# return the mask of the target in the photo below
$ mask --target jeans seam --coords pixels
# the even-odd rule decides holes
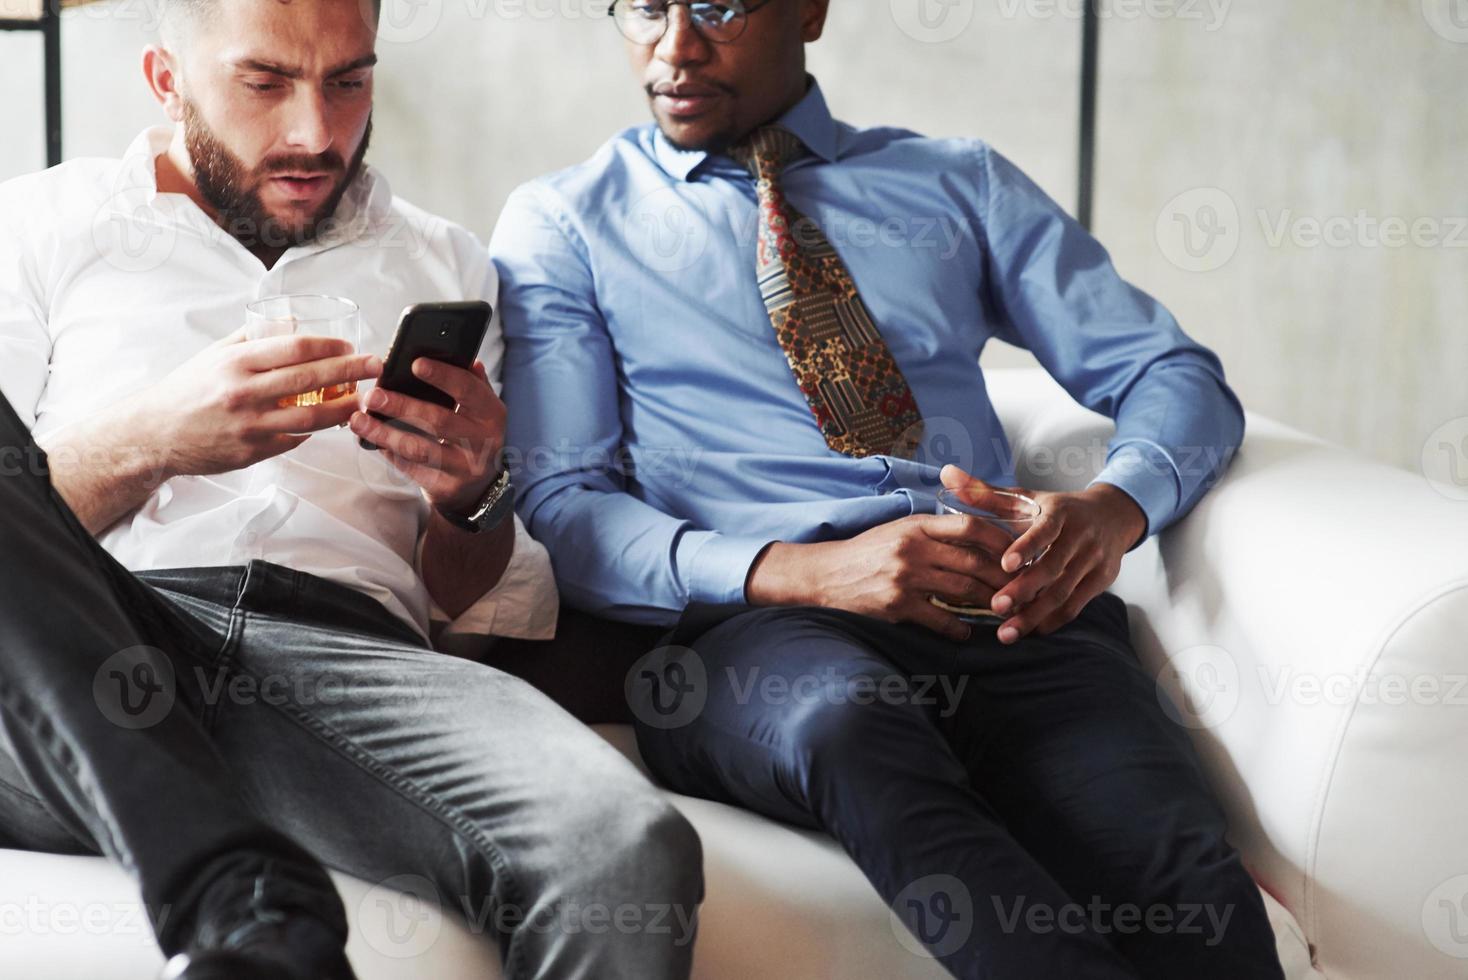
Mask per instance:
[[[217,647],[212,644],[201,645],[189,654],[189,659],[195,661],[197,667],[219,669],[225,666],[224,656],[237,643],[234,630],[233,615],[231,621]],[[159,588],[150,583],[144,582],[145,586],[158,595],[165,604],[171,601],[161,594],[168,591]],[[162,629],[169,630],[176,624],[160,619],[159,624]],[[182,618],[186,618],[189,614],[181,610],[175,609],[175,613]],[[196,598],[185,593],[175,593],[191,599]]]
[[[415,782],[406,778],[312,713],[293,703],[267,705],[315,736],[326,746],[426,812],[439,818],[453,831],[465,837],[488,858],[498,881],[503,881],[505,894],[513,908],[525,908],[524,895],[502,852],[462,811],[441,801],[437,796]],[[504,951],[506,980],[512,980],[522,974],[518,944]],[[251,670],[237,669],[241,673],[257,676]]]
[[[245,615],[238,601],[230,611],[229,621],[223,641],[214,657],[214,661],[211,666],[220,678],[228,674],[234,669],[234,655],[240,644],[244,625]],[[205,698],[199,714],[199,724],[206,734],[212,734],[217,721],[219,703]]]
[[[50,811],[41,799],[26,791],[4,780],[0,780],[0,791],[6,792],[23,803],[29,804],[49,815]]]
[[[45,718],[31,718],[32,701],[0,680],[0,704],[9,703],[15,723],[27,729],[39,750],[54,759],[69,778],[80,795],[90,800],[96,795],[96,787],[84,774],[77,764],[71,748]],[[135,864],[131,853],[113,833],[110,821],[101,818],[98,825],[111,847],[109,851],[93,832],[93,842],[104,852],[115,855],[128,870],[135,871]],[[79,821],[87,833],[92,833],[85,819]],[[56,816],[43,802],[39,801],[49,815]],[[0,783],[8,788],[15,789],[7,784]],[[67,833],[72,832],[62,824]]]

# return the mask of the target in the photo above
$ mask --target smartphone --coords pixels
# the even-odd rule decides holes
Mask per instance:
[[[382,374],[377,383],[379,387],[451,409],[456,405],[451,395],[412,374],[412,365],[418,358],[427,357],[470,370],[477,357],[493,314],[490,304],[483,301],[414,304],[403,311],[396,334],[385,360]],[[410,424],[369,411],[372,417],[405,431],[416,433],[420,431]],[[377,450],[378,446],[361,438],[362,449]]]

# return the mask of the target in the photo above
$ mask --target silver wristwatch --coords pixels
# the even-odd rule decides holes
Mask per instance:
[[[484,533],[495,529],[514,511],[515,495],[508,469],[503,469],[470,514],[464,515],[451,513],[443,510],[438,511],[447,521],[460,529],[474,533]]]

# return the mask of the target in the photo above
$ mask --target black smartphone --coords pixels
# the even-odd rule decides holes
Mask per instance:
[[[451,409],[456,405],[454,399],[445,392],[414,375],[411,366],[419,358],[431,358],[469,370],[477,357],[493,314],[492,305],[483,301],[416,304],[404,310],[394,339],[384,361],[383,372],[377,383],[379,387]],[[386,417],[376,412],[368,412],[372,417],[405,431],[419,432],[408,423]],[[361,438],[362,449],[377,450],[378,446]]]

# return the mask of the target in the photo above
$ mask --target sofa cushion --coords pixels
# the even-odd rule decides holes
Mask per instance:
[[[933,960],[919,953],[859,871],[828,836],[771,822],[748,811],[672,794],[670,798],[698,829],[704,844],[707,896],[701,913],[695,967],[695,980],[941,980],[948,975]],[[152,980],[162,963],[134,886],[124,871],[101,858],[0,851],[0,976],[44,980]],[[334,874],[353,925],[348,953],[362,980],[497,980],[501,977],[495,945],[454,917],[426,908],[390,886]],[[1288,980],[1323,980],[1312,968],[1300,928],[1286,910],[1265,895]],[[631,728],[601,725],[596,730],[640,767]]]

